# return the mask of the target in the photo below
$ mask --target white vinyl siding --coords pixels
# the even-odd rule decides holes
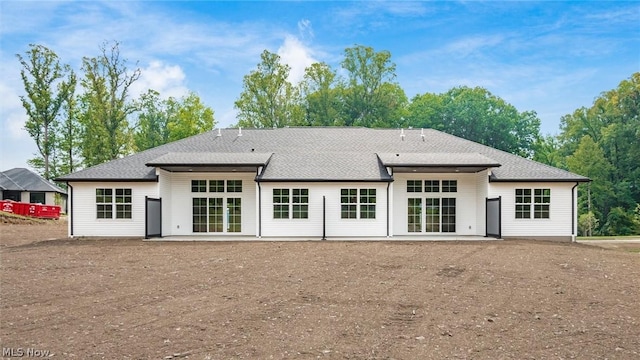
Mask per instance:
[[[138,236],[143,237],[145,233],[145,196],[157,198],[158,194],[158,184],[154,182],[91,182],[75,183],[71,182],[73,194],[71,214],[73,225],[73,236]],[[116,210],[114,203],[113,207],[113,218],[98,219],[96,212],[97,207],[96,200],[96,189],[119,189],[131,189],[131,219],[115,219]],[[115,190],[112,195],[115,200]]]
[[[235,226],[226,234],[235,235],[256,235],[256,225],[257,221],[256,208],[256,192],[255,173],[200,173],[196,172],[182,173],[168,173],[160,170],[160,187],[162,195],[163,229],[163,236],[204,235],[218,236],[223,233],[209,232],[202,233],[193,231],[193,198],[223,198],[227,199],[236,198],[241,198],[240,232]],[[211,180],[225,180],[225,192],[211,192]],[[205,192],[192,192],[192,180],[201,180],[206,182]],[[230,221],[238,218],[235,216],[230,216]],[[218,184],[214,182],[214,189]],[[233,181],[240,180],[241,183]],[[201,190],[200,185],[197,190]]]
[[[387,183],[338,183],[302,182],[278,183],[262,182],[261,186],[262,192],[262,237],[306,237],[320,239],[323,233],[323,195],[326,202],[326,223],[325,228],[327,237],[363,237],[367,236],[386,237],[387,231],[387,212],[386,195]],[[273,219],[273,189],[308,189],[308,219]],[[376,189],[376,210],[375,219],[341,219],[341,189]]]
[[[508,183],[492,182],[489,189],[490,197],[502,197],[501,207],[502,207],[502,237],[516,236],[520,237],[551,236],[571,236],[571,217],[572,211],[571,190],[575,183]],[[534,189],[550,189],[549,218],[534,218],[533,212],[530,218],[516,218],[516,193],[515,189],[532,189],[531,196],[532,197],[531,208],[534,208]]]
[[[421,224],[422,232],[411,232],[408,225],[409,211],[409,198],[421,200],[422,209],[426,206],[426,198],[438,198],[440,203],[445,199],[455,199],[455,232],[442,232],[440,226],[437,233],[445,235],[484,235],[484,226],[478,228],[478,216],[482,216],[482,222],[484,222],[484,211],[479,215],[477,211],[478,192],[482,193],[482,186],[486,186],[486,177],[484,185],[478,178],[477,174],[443,173],[422,173],[418,174],[400,173],[394,173],[393,192],[393,235],[434,235],[430,232],[425,232],[426,224],[425,211],[421,212],[422,217]],[[422,192],[417,192],[417,180],[422,180]],[[484,196],[481,203],[484,210]],[[416,192],[407,192],[408,189]],[[411,230],[417,230],[414,226]],[[443,192],[443,188],[447,190]]]

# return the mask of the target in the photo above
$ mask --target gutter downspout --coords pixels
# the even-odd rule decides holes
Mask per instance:
[[[387,205],[386,203],[387,211],[387,217],[386,221],[387,231],[387,238],[391,237],[390,236],[390,223],[389,204],[389,200],[390,186],[391,182],[388,182],[387,185],[386,193],[387,197]]]
[[[258,194],[258,238],[261,238],[261,208],[262,210],[261,201],[261,197],[262,199],[261,192],[261,186],[259,181],[257,181],[258,189],[259,189]]]
[[[73,187],[69,184],[71,183],[67,182],[67,186],[70,191],[69,190],[68,202],[70,202],[70,205],[68,205],[69,213],[68,212],[69,220],[69,237],[73,238],[73,229],[74,231],[73,220],[74,217],[73,212],[73,208],[74,202],[72,198],[73,198]]]
[[[575,198],[576,198],[575,190],[576,188],[579,184],[579,182],[575,182],[577,183],[572,187],[571,191],[572,193],[572,211],[571,232],[572,242],[576,242],[575,226],[576,208],[576,202]]]

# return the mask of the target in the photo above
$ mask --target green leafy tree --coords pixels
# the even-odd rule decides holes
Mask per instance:
[[[304,125],[302,106],[300,106],[300,97],[298,89],[287,80],[290,70],[288,65],[280,63],[280,56],[265,50],[261,55],[261,62],[257,65],[257,69],[252,71],[243,78],[243,90],[234,104],[238,112],[238,127],[262,128],[281,127],[291,125]]]
[[[127,60],[120,58],[119,43],[115,42],[108,48],[106,42],[100,47],[101,55],[93,58],[83,58],[82,69],[85,73],[81,83],[85,91],[81,99],[81,110],[80,119],[82,127],[82,154],[86,165],[91,166],[115,159],[130,152],[132,143],[131,131],[127,117],[135,111],[136,107],[129,97],[130,86],[140,78],[140,69],[136,68],[130,73],[126,66]]]
[[[57,175],[62,175],[71,173],[78,170],[81,165],[81,157],[79,150],[81,145],[80,132],[80,125],[78,119],[78,114],[77,99],[75,93],[69,93],[65,99],[62,107],[63,113],[63,117],[57,125],[57,133],[59,134],[56,148],[58,152],[59,163],[58,166],[59,170]],[[75,74],[71,74],[70,79],[75,87],[77,80]],[[59,185],[66,186],[64,183]]]
[[[56,53],[44,46],[31,44],[24,57],[19,54],[16,55],[22,65],[21,76],[27,96],[20,96],[22,104],[26,111],[28,118],[25,124],[25,129],[35,141],[40,156],[31,160],[30,164],[40,171],[45,179],[51,179],[56,171],[52,168],[53,156],[55,152],[56,140],[56,126],[62,105],[67,98],[73,94],[75,87],[75,77],[69,66],[61,64]]]
[[[534,145],[534,153],[533,160],[549,165],[560,168],[566,168],[566,159],[561,153],[561,146],[557,136],[546,135],[548,136],[542,136],[537,139]]]
[[[603,218],[614,204],[613,200],[614,196],[613,189],[608,174],[611,172],[612,166],[606,158],[603,151],[593,140],[589,135],[585,135],[581,140],[577,149],[572,155],[567,158],[567,164],[570,171],[588,177],[593,181],[588,186],[587,192],[583,191],[579,192],[579,205],[581,213],[593,211],[598,218]]]
[[[325,63],[315,63],[305,69],[305,74],[302,82],[300,86],[303,105],[305,113],[305,124],[313,126],[329,126],[338,125],[343,123],[342,116],[342,86],[339,84],[336,72],[330,66]]]
[[[198,95],[192,92],[186,96],[179,99],[171,97],[165,100],[160,99],[160,93],[150,89],[146,94],[142,95],[139,104],[140,110],[135,132],[133,136],[136,149],[139,151],[144,150],[211,130],[215,127],[214,112],[210,107],[204,105]]]
[[[345,57],[341,64],[347,73],[344,95],[344,121],[346,126],[387,127],[394,123],[398,123],[402,120],[389,117],[403,115],[401,108],[406,106],[406,96],[401,88],[394,83],[396,76],[395,72],[396,66],[391,60],[391,53],[387,51],[376,52],[374,48],[359,45],[345,49]]]
[[[426,94],[414,97],[414,102],[409,106],[408,125],[414,127],[429,127],[525,157],[532,157],[534,153],[534,147],[540,136],[540,121],[535,113],[531,111],[520,112],[512,105],[481,87],[471,88],[462,86],[454,88],[440,95]]]
[[[140,151],[156,147],[169,142],[169,129],[168,124],[169,120],[166,107],[166,103],[160,99],[160,94],[156,91],[152,90],[148,90],[148,92],[141,95],[138,105],[139,109],[138,118],[134,135],[134,143],[137,150]]]
[[[635,234],[637,230],[636,225],[633,218],[633,213],[626,211],[621,207],[616,207],[611,209],[607,216],[607,220],[603,227],[604,233],[606,235],[628,235]]]
[[[169,141],[174,141],[202,133],[213,129],[215,125],[214,112],[211,108],[203,104],[199,96],[191,91],[187,96],[177,99],[170,97],[167,101]]]
[[[602,219],[607,219],[607,223],[613,224],[609,219],[609,210],[619,206],[629,213],[640,200],[640,123],[640,73],[634,73],[630,78],[622,81],[616,89],[604,92],[596,99],[590,108],[583,107],[568,115],[561,117],[561,133],[558,138],[561,144],[560,151],[562,155],[570,157],[575,155],[580,148],[584,136],[589,136],[592,140],[601,150],[602,156],[609,165],[606,173],[591,176],[594,180],[592,191],[594,200],[595,211],[600,214]],[[582,156],[582,167],[588,167],[592,159]],[[611,225],[602,230],[610,232],[621,228]],[[621,218],[617,215],[612,215],[617,219]]]

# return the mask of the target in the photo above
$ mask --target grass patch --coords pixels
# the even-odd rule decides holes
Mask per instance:
[[[640,235],[628,235],[624,236],[591,236],[587,237],[585,236],[581,236],[577,237],[577,241],[584,240],[640,240]]]

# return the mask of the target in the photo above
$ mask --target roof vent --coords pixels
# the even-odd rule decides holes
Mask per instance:
[[[237,136],[239,137],[242,136],[241,127],[239,127],[239,131]]]
[[[221,137],[222,136],[221,131],[221,130],[219,127],[218,130],[217,137]]]
[[[400,136],[402,141],[404,141],[405,138],[404,129],[401,129],[401,133]]]
[[[424,143],[425,140],[424,129],[421,128],[421,138]]]

